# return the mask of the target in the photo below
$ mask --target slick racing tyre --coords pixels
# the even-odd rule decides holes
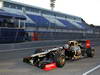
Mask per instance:
[[[95,51],[95,49],[88,48],[86,51],[87,56],[90,57],[94,57]]]
[[[55,62],[57,66],[57,67],[62,68],[65,64],[66,60],[65,59],[65,55],[56,55],[55,58]]]

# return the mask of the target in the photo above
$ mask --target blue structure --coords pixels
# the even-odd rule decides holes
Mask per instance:
[[[9,37],[12,37],[10,42],[18,41],[18,40],[22,41],[29,40],[50,40],[73,39],[77,39],[88,38],[93,37],[94,39],[93,35],[97,35],[94,37],[100,37],[96,33],[94,34],[93,30],[82,18],[75,16],[54,11],[51,11],[46,9],[33,6],[20,3],[12,1],[6,0],[1,0],[0,3],[0,30],[2,34],[2,35],[0,35],[4,40],[4,37],[6,42],[7,39],[5,38],[6,36],[1,36],[4,35],[5,35],[6,32],[8,37],[9,40]],[[7,24],[4,24],[5,19]],[[10,31],[10,33],[7,33],[7,32]],[[11,32],[12,34],[10,34]]]
[[[19,42],[23,41],[25,33],[25,30],[22,28],[17,28],[21,26],[16,25],[14,21],[13,23],[11,20],[16,19],[16,21],[21,20],[26,20],[26,17],[22,15],[19,15],[11,13],[5,12],[7,11],[0,10],[0,43],[8,43],[15,42]]]

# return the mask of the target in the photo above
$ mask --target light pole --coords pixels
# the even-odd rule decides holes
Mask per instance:
[[[53,11],[55,7],[55,1],[57,0],[50,0],[50,3],[51,11]],[[53,35],[51,30],[51,37],[53,40]],[[51,29],[51,24],[50,27]]]
[[[50,0],[50,5],[52,12],[55,7],[55,1],[57,0]]]

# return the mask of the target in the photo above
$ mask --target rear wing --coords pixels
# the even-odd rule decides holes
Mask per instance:
[[[78,43],[83,45],[83,43],[86,48],[90,48],[91,47],[91,43],[90,40],[79,40]]]

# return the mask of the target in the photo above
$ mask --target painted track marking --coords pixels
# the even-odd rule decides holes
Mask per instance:
[[[92,72],[99,68],[100,68],[100,65],[97,66],[90,70],[84,73],[83,74],[83,75],[87,75]]]

